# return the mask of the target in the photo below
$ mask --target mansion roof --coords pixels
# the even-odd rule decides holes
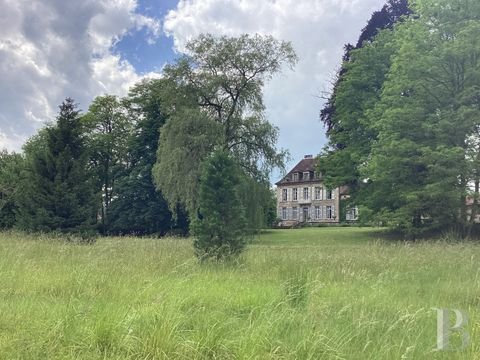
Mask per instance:
[[[317,159],[310,155],[306,155],[283,179],[276,183],[277,186],[284,185],[289,185],[305,183],[312,182],[317,182],[320,180],[317,173],[315,169],[317,163]],[[306,175],[308,172],[308,177],[304,178],[304,174]]]

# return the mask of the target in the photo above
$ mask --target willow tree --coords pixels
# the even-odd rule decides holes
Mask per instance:
[[[277,149],[278,129],[265,119],[262,91],[265,82],[269,80],[285,66],[292,68],[298,60],[290,42],[279,41],[270,36],[244,35],[237,37],[215,37],[211,35],[202,35],[186,44],[186,54],[173,65],[167,66],[164,70],[164,77],[166,85],[163,98],[168,119],[162,130],[154,176],[157,186],[165,196],[172,211],[181,202],[191,214],[197,210],[197,199],[200,170],[205,159],[215,150],[225,151],[233,157],[247,175],[259,181],[264,181],[273,167],[283,166],[286,153]]]

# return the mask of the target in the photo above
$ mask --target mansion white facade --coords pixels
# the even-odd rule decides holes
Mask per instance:
[[[315,169],[316,162],[312,155],[306,155],[282,180],[276,183],[277,187],[277,215],[281,222],[280,226],[292,226],[299,223],[322,224],[320,223],[332,224],[336,224],[340,222],[340,201],[341,197],[346,195],[341,194],[340,188],[329,189],[324,185],[320,174]],[[357,209],[350,209],[346,215],[346,220],[355,221],[357,216]]]

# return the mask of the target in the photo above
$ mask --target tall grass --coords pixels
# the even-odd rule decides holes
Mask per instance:
[[[71,244],[46,237],[7,233],[0,234],[0,359],[471,359],[480,358],[480,272],[479,268],[480,246],[474,243],[425,242],[411,243],[383,241],[381,233],[355,228],[308,228],[295,230],[270,231],[259,236],[238,263],[217,265],[198,263],[194,258],[190,240],[173,239],[105,238],[90,246]],[[436,315],[432,307],[463,309],[470,317],[467,328],[472,340],[464,351],[434,352],[436,341]],[[460,337],[454,336],[452,340],[454,347],[460,344]]]

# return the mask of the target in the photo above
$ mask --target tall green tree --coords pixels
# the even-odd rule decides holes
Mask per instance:
[[[5,150],[0,152],[0,229],[7,229],[13,227],[15,223],[15,214],[17,206],[15,198],[18,193],[18,181],[23,163],[23,159],[21,155],[13,152],[9,153]]]
[[[239,190],[242,174],[241,170],[228,152],[221,150],[213,153],[204,163],[200,181],[198,201],[199,206],[198,213],[193,222],[193,232],[195,237],[194,246],[196,255],[202,260],[207,259],[222,260],[239,255],[246,245],[244,211],[239,196]]]
[[[369,185],[363,182],[359,171],[370,157],[371,147],[377,136],[378,132],[369,113],[380,99],[383,85],[390,70],[392,59],[398,48],[393,32],[395,25],[405,20],[411,11],[407,0],[389,0],[380,10],[373,13],[366,26],[362,31],[356,45],[346,44],[342,66],[339,72],[331,95],[320,114],[321,121],[325,124],[329,141],[320,158],[319,167],[329,187],[348,185],[350,189],[351,201],[359,202],[364,194],[372,191]]]
[[[196,214],[199,179],[203,162],[216,149],[222,149],[232,155],[247,175],[255,179],[266,180],[272,167],[283,165],[285,153],[277,150],[276,145],[279,130],[265,120],[262,93],[263,84],[267,81],[284,66],[293,66],[297,59],[290,43],[276,40],[270,36],[244,35],[234,38],[203,35],[187,43],[187,53],[176,64],[165,67],[164,78],[168,84],[164,99],[165,108],[168,120],[161,132],[157,162],[153,170],[155,182],[166,198],[172,210],[180,203],[192,214]]]
[[[426,231],[453,228],[466,230],[468,218],[467,196],[478,198],[478,185],[475,194],[471,194],[471,185],[478,181],[479,120],[478,111],[479,56],[480,52],[478,37],[479,30],[480,4],[466,0],[441,1],[419,0],[413,8],[415,14],[390,30],[383,31],[368,45],[354,51],[345,76],[337,89],[335,107],[335,129],[330,132],[331,149],[321,161],[326,171],[326,181],[339,186],[341,182],[351,185],[356,203],[361,205],[361,216],[381,221],[412,237]],[[375,70],[381,75],[375,77]]]
[[[87,113],[83,116],[82,120],[87,130],[88,136],[87,141],[87,145],[90,155],[91,166],[96,175],[98,192],[101,196],[99,203],[101,227],[104,232],[108,231],[109,221],[109,212],[112,201],[116,195],[116,191],[117,179],[125,165],[127,154],[127,146],[133,127],[133,119],[130,118],[126,107],[118,97],[110,95],[105,95],[96,97],[91,104]]]
[[[478,40],[480,12],[480,5],[466,0],[458,0],[453,3],[449,1],[419,1],[416,10],[417,18],[399,28],[396,35],[401,46],[393,62],[388,80],[384,86],[382,97],[372,115],[379,131],[378,141],[373,145],[371,158],[363,174],[384,189],[389,188],[393,190],[385,200],[391,206],[381,208],[382,212],[403,231],[414,235],[426,230],[452,227],[466,229],[467,213],[466,198],[469,192],[476,149],[469,146],[470,140],[478,137],[479,118],[477,97],[480,66],[480,44]],[[373,207],[374,211],[378,213],[380,209]]]
[[[325,180],[330,187],[348,185],[353,196],[361,196],[360,191],[370,191],[362,181],[360,174],[361,167],[369,158],[372,145],[378,135],[378,131],[370,115],[370,111],[375,107],[381,96],[382,88],[391,66],[391,59],[396,50],[394,36],[392,30],[386,30],[378,35],[375,41],[365,44],[362,48],[351,51],[349,61],[344,63],[343,67],[345,71],[335,90],[335,95],[334,99],[335,111],[330,117],[330,128],[327,133],[330,140],[319,161],[320,170],[325,176]]]
[[[174,219],[166,201],[160,192],[156,190],[153,180],[152,169],[156,161],[160,134],[161,129],[166,121],[161,100],[161,94],[164,90],[164,81],[156,79],[142,82],[132,88],[125,102],[131,117],[136,119],[134,128],[130,135],[125,148],[127,155],[126,161],[122,170],[117,176],[115,198],[112,202],[109,212],[109,226],[108,231],[111,233],[164,234],[172,231],[184,234],[188,232],[188,222],[185,212],[178,207],[176,220]]]
[[[23,229],[33,231],[50,231],[54,230],[66,232],[90,230],[95,225],[97,209],[91,176],[87,171],[88,157],[85,147],[84,130],[80,120],[79,110],[72,99],[68,98],[59,106],[60,110],[55,123],[42,131],[25,145],[25,165],[17,198],[18,209],[17,216],[17,225]]]

